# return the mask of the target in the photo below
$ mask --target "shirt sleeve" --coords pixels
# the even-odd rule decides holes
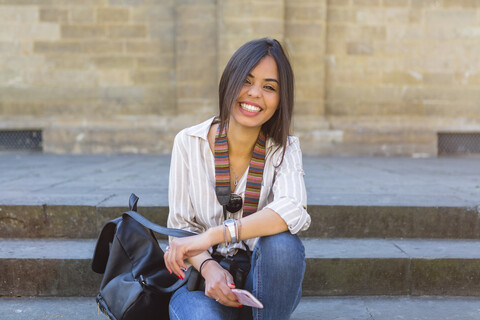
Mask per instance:
[[[289,141],[287,144],[283,161],[279,167],[275,169],[276,175],[272,189],[273,195],[273,201],[264,208],[270,208],[282,217],[286,223],[291,233],[294,234],[308,229],[311,222],[311,218],[307,211],[307,197],[304,179],[304,172],[302,162],[302,154],[298,138],[294,137],[289,137]],[[281,157],[281,150],[277,152]]]
[[[189,176],[188,155],[188,136],[182,131],[175,137],[172,152],[170,168],[168,197],[169,205],[169,213],[167,223],[167,227],[182,229],[198,233],[203,231],[199,224],[195,223],[195,214],[190,197],[189,186],[190,174]]]

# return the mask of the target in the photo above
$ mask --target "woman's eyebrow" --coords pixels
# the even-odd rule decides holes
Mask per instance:
[[[265,79],[264,80],[264,81],[275,82],[278,84],[279,84],[279,81],[277,79],[271,78],[267,78]],[[248,73],[248,77],[255,78],[251,73]]]

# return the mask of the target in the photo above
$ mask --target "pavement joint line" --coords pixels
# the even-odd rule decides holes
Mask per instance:
[[[95,205],[96,212],[97,210],[98,212],[98,207],[101,206],[102,203],[104,203],[113,198],[118,195],[114,193],[115,194],[111,194]]]
[[[406,252],[396,243],[394,242],[396,241],[392,240],[393,245],[402,252],[409,258],[411,259],[412,257]]]

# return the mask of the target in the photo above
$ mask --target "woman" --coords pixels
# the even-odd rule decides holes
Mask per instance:
[[[298,138],[288,136],[292,117],[294,94],[293,72],[279,41],[265,38],[246,43],[234,53],[224,70],[219,87],[219,116],[193,127],[185,129],[176,136],[172,153],[169,192],[170,211],[167,226],[198,232],[196,236],[172,239],[165,253],[165,261],[168,269],[183,280],[187,268],[192,267],[199,271],[205,280],[205,291],[189,291],[185,285],[173,295],[170,304],[170,319],[288,319],[298,304],[301,297],[301,288],[305,267],[304,248],[296,233],[310,227],[310,217],[306,210],[306,194],[303,176],[302,157]],[[233,276],[212,258],[213,251],[224,256],[229,256],[253,249],[251,256],[251,267],[246,279],[245,289],[249,291],[263,303],[264,308],[260,309],[241,306],[232,290],[236,286]]]

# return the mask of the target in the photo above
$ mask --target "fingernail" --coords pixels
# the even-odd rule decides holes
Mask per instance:
[[[229,285],[235,287],[235,284],[234,283],[230,283]]]
[[[170,274],[172,274],[172,271],[169,269],[167,269]]]
[[[184,279],[180,276],[178,275],[177,275],[178,278],[182,280]]]
[[[242,305],[239,305],[238,308],[242,308]]]

